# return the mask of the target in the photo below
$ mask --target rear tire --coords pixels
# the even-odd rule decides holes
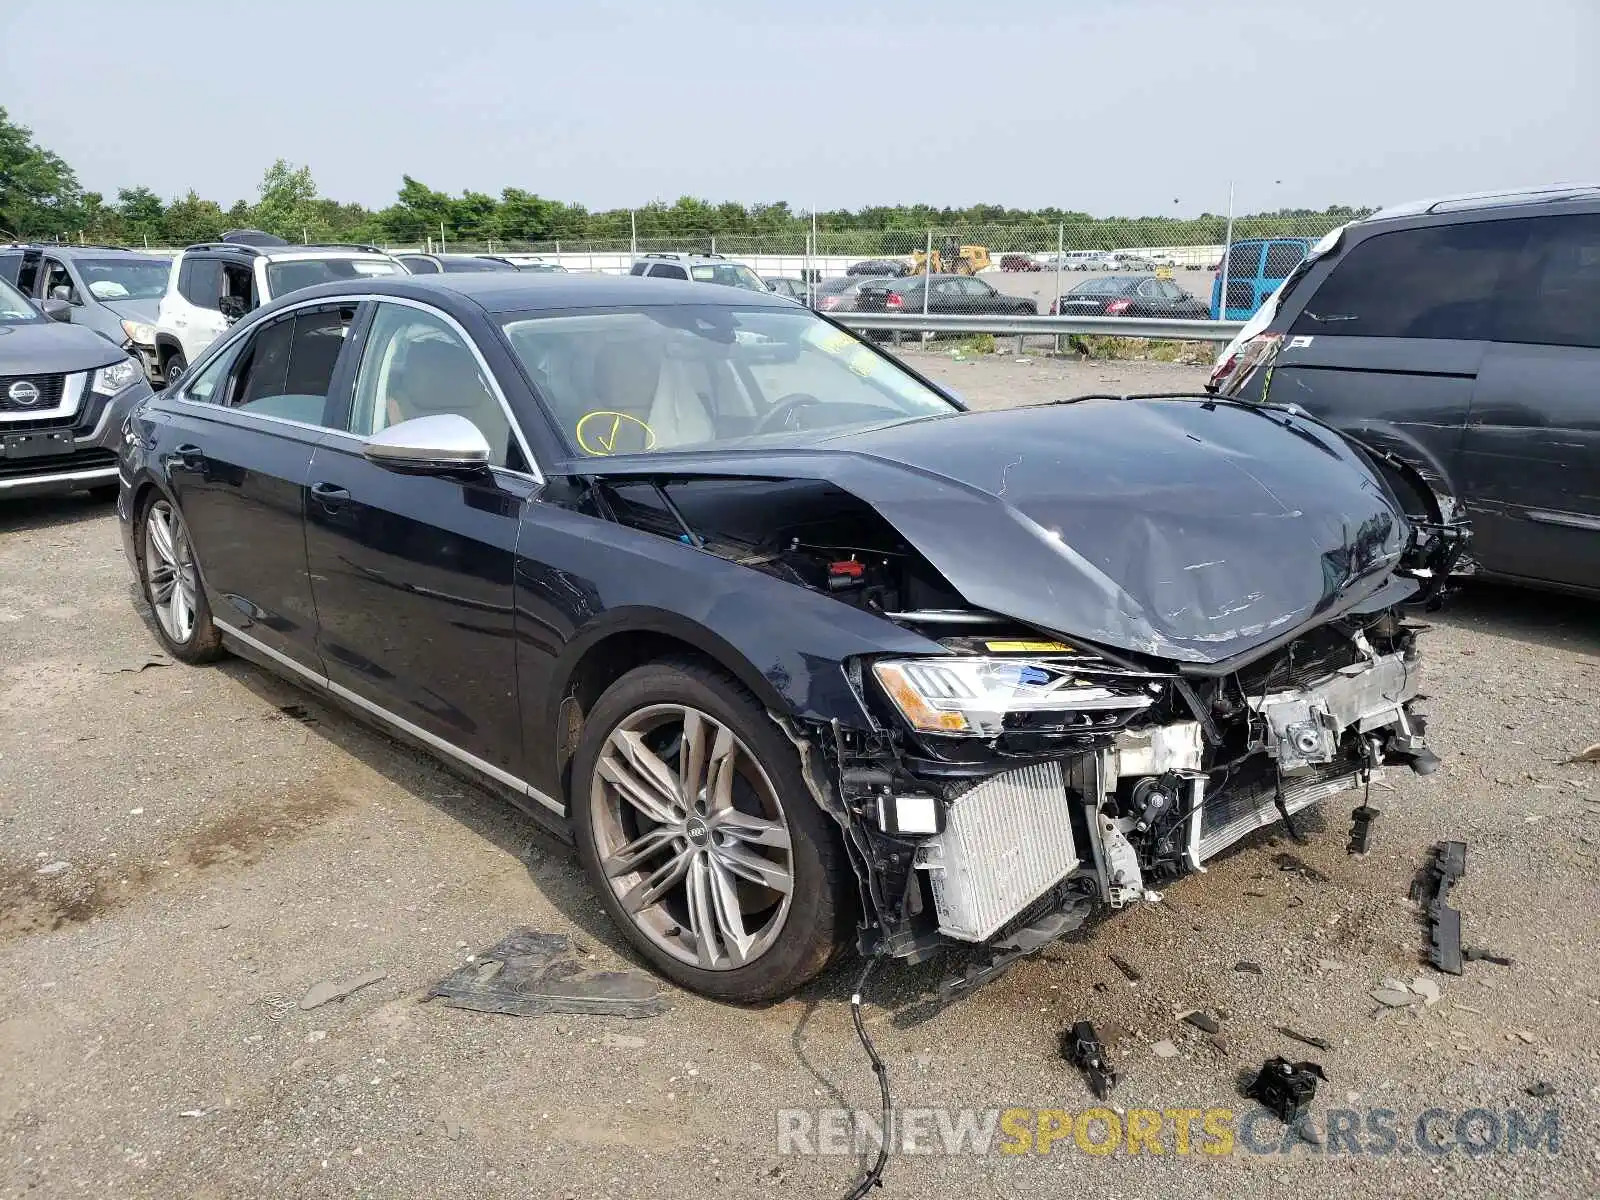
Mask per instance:
[[[796,750],[758,702],[736,680],[713,668],[691,661],[663,661],[643,665],[622,676],[603,693],[586,718],[572,770],[571,811],[579,854],[607,912],[641,955],[672,982],[717,1000],[750,1003],[784,998],[821,972],[844,941],[853,917],[854,882],[837,829],[815,803],[803,778]]]
[[[163,388],[170,388],[180,381],[183,374],[187,369],[187,362],[185,356],[180,352],[174,352],[167,358],[163,371]]]

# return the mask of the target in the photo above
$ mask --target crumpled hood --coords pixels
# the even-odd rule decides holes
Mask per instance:
[[[125,356],[124,352],[99,333],[89,328],[50,320],[25,323],[0,323],[0,375],[21,375],[67,373],[95,369],[120,361]]]
[[[601,475],[734,476],[825,479],[873,506],[970,604],[1058,633],[1181,662],[1212,663],[1234,658],[1315,619],[1341,599],[1354,600],[1374,591],[1389,577],[1409,538],[1403,517],[1364,462],[1338,435],[1311,422],[1225,402],[1112,399],[955,415],[827,437],[804,448],[640,455],[583,462],[583,473]]]
[[[978,413],[836,437],[828,445],[870,455],[955,486],[938,500],[881,493],[868,498],[973,605],[1108,645],[1185,661],[1211,662],[1232,658],[1305,622],[1343,596],[1371,590],[1390,573],[1407,544],[1405,523],[1367,467],[1339,437],[1313,424],[1240,407],[1167,400],[1089,400],[1063,405]]]

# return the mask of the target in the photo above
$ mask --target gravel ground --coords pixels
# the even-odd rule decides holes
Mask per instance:
[[[237,659],[209,669],[147,664],[157,645],[138,609],[108,510],[74,498],[0,509],[0,1003],[0,1196],[834,1196],[850,1184],[859,1159],[779,1154],[776,1109],[830,1106],[876,1109],[876,1088],[850,1028],[851,960],[791,1001],[753,1010],[673,994],[670,1013],[651,1020],[483,1015],[421,1001],[429,985],[519,924],[572,934],[597,967],[630,965],[569,853],[483,791]],[[1353,1156],[1339,1140],[1282,1154],[1181,1152],[1168,1124],[1162,1153],[1085,1154],[1067,1137],[1049,1153],[895,1157],[882,1195],[1285,1196],[1582,1196],[1600,1191],[1600,987],[1591,971],[1600,949],[1600,767],[1565,762],[1600,735],[1600,610],[1592,603],[1476,586],[1439,617],[1426,643],[1434,737],[1446,767],[1428,780],[1392,773],[1372,797],[1384,812],[1370,857],[1345,856],[1347,797],[1331,801],[1303,847],[1254,840],[1147,904],[1098,923],[951,1008],[930,1002],[940,966],[887,967],[869,984],[867,1014],[900,1106],[1086,1110],[1096,1102],[1056,1050],[1063,1026],[1091,1017],[1111,1041],[1122,1074],[1115,1109],[1247,1109],[1237,1077],[1274,1053],[1325,1065],[1313,1130],[1335,1109],[1393,1109],[1401,1149]],[[1197,386],[1204,371],[1150,364],[991,359],[972,365],[921,352],[915,359],[984,407],[1097,390],[1171,390]],[[1515,958],[1514,968],[1472,962],[1458,979],[1419,965],[1420,925],[1405,892],[1429,845],[1446,836],[1469,842],[1469,874],[1454,892],[1470,942]],[[1541,1115],[1558,1111],[1558,1149],[1419,1154],[1409,1132],[1424,1109],[1446,1135],[1466,1109]],[[346,999],[306,1012],[294,1003],[315,983],[376,970],[387,976]],[[1385,980],[1421,978],[1441,988],[1440,1002],[1385,1009],[1368,994]],[[1222,1025],[1216,1040],[1175,1017],[1205,1007]],[[1328,1040],[1322,1052],[1275,1033],[1284,1023]],[[1290,849],[1314,872],[1280,871],[1273,856]],[[1106,956],[1113,950],[1143,975],[1132,984]],[[1281,1128],[1266,1121],[1253,1140],[1275,1144]]]

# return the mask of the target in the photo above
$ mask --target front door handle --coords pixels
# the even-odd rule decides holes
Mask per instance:
[[[202,472],[206,470],[207,462],[203,450],[199,446],[192,444],[183,444],[176,448],[173,456],[180,466],[189,471]]]
[[[336,511],[350,500],[350,492],[344,488],[328,482],[317,482],[311,486],[310,491],[313,497],[329,512]]]

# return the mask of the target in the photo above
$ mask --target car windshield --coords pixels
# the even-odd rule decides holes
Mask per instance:
[[[586,311],[572,314],[515,313],[501,318],[507,338],[575,453],[592,456],[686,448],[723,447],[761,437],[891,423],[958,412],[947,399],[859,340],[805,311],[787,306],[744,310],[714,305],[673,305]]]
[[[165,292],[170,272],[170,260],[158,259],[78,259],[76,263],[79,272],[90,293],[103,301],[160,299]]]
[[[766,287],[753,270],[741,264],[698,264],[691,266],[690,272],[693,280],[700,282],[706,282],[741,287],[760,292],[767,292]]]
[[[0,279],[0,322],[14,323],[24,321],[32,321],[40,319],[40,314],[21,292],[3,279]]]
[[[447,258],[443,260],[445,272],[454,273],[480,273],[513,271],[518,269],[512,264],[498,260],[479,257],[466,256],[459,258]]]
[[[371,277],[399,275],[405,273],[400,264],[389,259],[340,257],[323,259],[313,258],[268,262],[267,276],[270,293],[274,297],[319,284]]]

